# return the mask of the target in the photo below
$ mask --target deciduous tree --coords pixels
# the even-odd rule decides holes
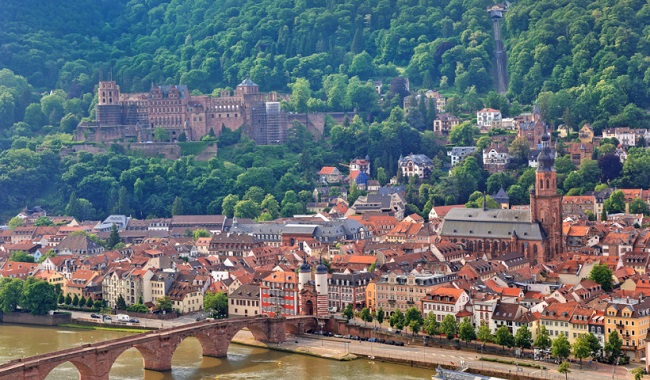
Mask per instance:
[[[171,300],[168,296],[163,296],[165,297],[161,297],[156,300],[156,306],[158,310],[166,312],[170,312],[173,310],[173,306]],[[204,296],[204,310],[205,308],[205,303],[206,298]],[[212,293],[206,293],[206,297],[210,294]]]
[[[51,310],[57,309],[57,296],[54,287],[46,281],[37,280],[31,277],[29,277],[25,282],[23,286],[23,296],[21,306],[25,309],[29,310],[32,315],[42,315],[46,314]]]
[[[555,340],[554,338],[551,349],[551,355],[561,361],[562,361],[569,357],[571,350],[571,346],[567,338],[564,334],[565,333],[561,333]]]
[[[497,329],[495,336],[495,342],[500,345],[504,348],[507,346],[509,349],[515,345],[515,339],[506,326],[502,326]]]
[[[523,324],[517,331],[515,335],[515,346],[525,349],[532,347],[532,335],[526,324]]]
[[[24,281],[20,279],[14,278],[4,277],[0,282],[0,309],[5,313],[9,313],[15,311],[17,307],[21,302],[23,294],[23,289]]]
[[[467,343],[466,345],[471,341],[477,338],[475,329],[468,317],[464,317],[459,326],[459,338]]]
[[[535,339],[534,346],[535,347],[541,350],[545,350],[550,348],[552,344],[549,334],[545,326],[543,325],[542,325],[538,334],[537,338]]]
[[[449,340],[453,339],[458,330],[458,324],[455,317],[451,314],[447,314],[443,320],[440,325],[440,332],[446,335],[447,339]]]
[[[492,342],[493,340],[493,336],[488,325],[485,321],[482,321],[482,322],[478,330],[478,335],[477,333],[478,340],[479,340],[484,343]]]
[[[389,320],[391,327],[394,327],[398,329],[403,329],[403,328],[405,324],[405,317],[403,313],[398,309],[396,309],[390,317]]]
[[[592,269],[589,275],[589,278],[601,285],[602,289],[608,293],[612,288],[613,278],[613,274],[611,270],[604,264],[596,264]]]

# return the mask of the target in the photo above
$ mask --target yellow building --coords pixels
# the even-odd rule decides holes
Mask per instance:
[[[203,295],[200,290],[185,282],[177,282],[172,285],[168,295],[172,303],[173,308],[183,314],[201,310],[203,309]]]
[[[596,312],[594,309],[588,307],[578,306],[574,311],[571,317],[569,324],[569,330],[568,339],[571,344],[574,344],[577,338],[581,335],[587,334],[590,332],[589,329],[590,323],[592,319]]]
[[[609,303],[605,311],[605,333],[606,342],[609,338],[609,334],[613,331],[617,331],[622,343],[623,352],[633,360],[638,360],[645,356],[645,339],[647,335],[650,324],[650,297],[642,301],[626,298],[628,299],[616,299],[611,303]]]
[[[573,342],[572,337],[570,324],[572,315],[579,305],[577,302],[561,303],[557,302],[549,305],[541,314],[540,321],[540,325],[545,326],[552,340],[556,338],[561,334],[563,334],[568,338],[570,342]]]
[[[66,279],[62,274],[57,271],[53,270],[41,270],[34,274],[35,278],[46,281],[53,286],[59,285],[63,289],[65,285]]]
[[[366,306],[371,310],[375,310],[376,312],[376,283],[377,279],[372,279],[366,286],[365,292]]]

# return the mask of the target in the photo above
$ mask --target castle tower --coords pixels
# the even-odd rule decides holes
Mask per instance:
[[[115,81],[100,81],[98,91],[98,105],[119,104],[120,89]]]
[[[550,136],[546,133],[542,138],[542,149],[538,157],[538,166],[536,172],[535,188],[531,193],[530,201],[531,221],[539,223],[546,236],[542,253],[533,258],[542,262],[551,260],[561,252],[562,248],[562,213],[561,208],[562,200],[562,196],[557,193],[556,172],[554,166],[554,159],[551,153],[550,144]],[[533,249],[533,253],[538,250]]]
[[[123,124],[122,115],[122,107],[119,99],[120,97],[120,89],[115,81],[100,81],[98,89],[98,103],[96,107],[96,120],[99,125],[107,125],[114,126]]]

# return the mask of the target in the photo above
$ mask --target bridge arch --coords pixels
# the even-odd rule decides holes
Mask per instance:
[[[138,360],[140,363],[140,372],[130,372],[127,374],[129,377],[138,378],[138,376],[144,376],[144,374],[146,359],[142,353],[145,348],[131,347],[125,347],[127,348],[119,351],[119,353],[111,353],[110,357],[107,361],[109,366],[109,379],[111,374],[116,375],[120,368],[119,364],[133,364],[135,365]],[[127,367],[132,369],[139,368],[136,366],[127,365]]]
[[[43,379],[47,379],[50,374],[57,369],[62,369],[71,365],[76,369],[79,375],[79,378],[91,378],[95,376],[95,370],[89,365],[78,360],[68,360],[54,363],[50,366],[44,367],[39,371]],[[73,376],[69,378],[75,378]]]

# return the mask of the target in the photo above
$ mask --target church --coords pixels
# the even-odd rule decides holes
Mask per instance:
[[[491,259],[510,252],[522,252],[533,263],[543,263],[554,259],[562,251],[562,217],[561,213],[562,195],[557,194],[557,178],[550,146],[550,136],[546,133],[542,138],[542,149],[538,157],[535,185],[530,190],[530,210],[522,210],[475,208],[454,208],[444,217],[440,233],[440,239],[463,245],[470,252],[487,255]]]

